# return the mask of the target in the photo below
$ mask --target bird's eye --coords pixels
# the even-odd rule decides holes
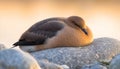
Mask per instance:
[[[72,21],[73,24],[79,27],[81,27],[74,21]]]

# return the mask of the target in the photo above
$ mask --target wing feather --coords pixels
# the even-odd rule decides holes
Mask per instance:
[[[57,22],[55,21],[51,22],[53,21],[49,22],[46,23],[40,24],[42,22],[40,22],[36,24],[31,27],[25,32],[23,34],[19,40],[19,41],[14,44],[12,44],[16,46],[20,45],[24,46],[31,45],[38,45],[43,44],[46,40],[47,39],[52,37],[56,35],[57,32],[61,30],[64,26],[61,22],[60,24],[58,20]]]

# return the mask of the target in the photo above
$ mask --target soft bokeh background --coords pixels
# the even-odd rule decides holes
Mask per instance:
[[[44,19],[52,17],[67,17],[72,15],[76,15],[80,16],[85,20],[87,24],[92,30],[94,34],[94,38],[105,37],[110,37],[115,38],[119,40],[120,40],[120,4],[120,0],[0,0],[0,43],[2,43],[8,46],[12,46],[12,44],[18,40],[22,33],[32,25],[37,22]]]

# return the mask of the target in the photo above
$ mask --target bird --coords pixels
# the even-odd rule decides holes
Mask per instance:
[[[23,50],[29,52],[37,51],[42,50],[53,48],[62,47],[83,47],[88,45],[92,43],[93,41],[93,34],[91,30],[86,24],[82,17],[78,16],[71,16],[67,17],[54,17],[45,19],[38,22],[34,24],[27,30],[23,33],[18,41],[13,44],[14,47],[18,46]]]

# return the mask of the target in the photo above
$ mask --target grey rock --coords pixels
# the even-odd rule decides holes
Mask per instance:
[[[42,69],[68,69],[70,68],[66,65],[60,65],[53,63],[52,63],[45,59],[41,59],[43,60],[38,60],[38,62]]]
[[[91,64],[82,66],[82,68],[80,69],[107,69],[107,67],[102,65],[99,63],[94,63],[96,64]]]
[[[95,62],[100,61],[108,62],[112,59],[113,55],[114,57],[115,55],[120,53],[120,41],[112,38],[103,37],[105,38],[98,38],[93,41],[93,43],[87,46],[83,47],[66,47],[54,48],[41,51],[34,52],[30,53],[37,59],[38,62],[38,60],[45,59],[49,60],[49,61],[57,64],[64,65],[64,64],[69,66],[70,68],[71,69],[75,69],[79,68],[83,65],[87,64],[91,64]]]
[[[47,60],[43,60],[45,59],[41,60],[38,60],[38,62],[42,69],[65,69],[63,67],[57,64],[52,63]]]
[[[3,44],[0,44],[0,50],[3,50],[8,48]]]
[[[64,68],[62,69],[70,69],[69,66],[65,65],[60,65]]]
[[[110,63],[109,68],[110,69],[120,69],[120,54],[116,56],[115,56]]]
[[[12,49],[4,49],[6,50],[1,50],[0,53],[0,69],[41,69],[38,64],[37,62],[31,55],[20,50]]]

